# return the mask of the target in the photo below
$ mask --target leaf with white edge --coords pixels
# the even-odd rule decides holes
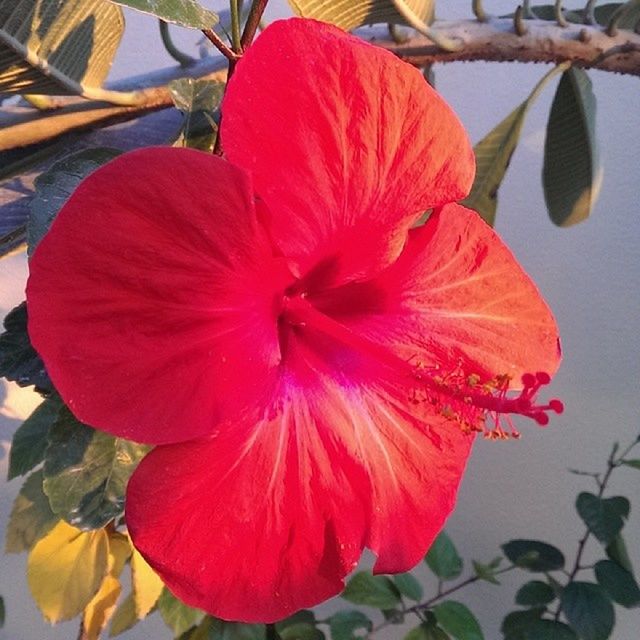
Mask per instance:
[[[27,236],[28,256],[32,255],[37,245],[47,232],[51,224],[62,207],[82,180],[98,168],[122,153],[118,150],[107,148],[93,148],[79,151],[63,158],[55,163],[46,171],[37,177],[35,181],[35,194],[30,203],[30,215],[27,227]]]
[[[67,95],[75,94],[98,98],[100,87],[107,75],[124,30],[124,20],[120,8],[101,0],[0,0],[0,95],[14,93]]]
[[[379,23],[402,24],[409,26],[421,32],[425,31],[425,25],[432,23],[434,16],[435,0],[288,0],[295,13],[300,16],[328,22],[340,27],[345,30],[350,31],[360,26]]]
[[[632,564],[626,546],[624,539],[620,532],[605,548],[605,552],[609,558],[617,563],[632,574],[634,573]]]
[[[329,619],[329,623],[331,634],[333,640],[358,640],[371,631],[373,627],[372,621],[362,612],[355,610],[344,610],[333,614]]]
[[[562,610],[569,624],[582,640],[605,640],[609,638],[615,622],[615,615],[613,606],[600,585],[584,582],[574,581],[566,586],[561,596]]]
[[[522,636],[523,640],[579,640],[574,631],[567,625],[561,622],[543,619],[540,619],[533,622],[530,626],[525,629]]]
[[[9,458],[8,480],[27,473],[43,461],[48,442],[47,438],[49,430],[54,423],[62,404],[58,395],[54,394],[37,407],[33,412],[15,432],[12,441]]]
[[[463,562],[449,536],[443,530],[437,537],[430,548],[425,558],[425,562],[436,576],[443,580],[449,580],[457,578],[462,572],[463,568]]]
[[[156,604],[164,588],[164,584],[160,578],[154,571],[138,551],[134,549],[132,554],[131,561],[132,587],[137,619],[142,619],[146,617]]]
[[[48,496],[53,510],[71,524],[82,529],[93,529],[100,528],[123,512],[125,489],[130,476],[140,460],[149,451],[147,447],[95,430],[79,422],[65,406],[60,412],[57,421],[50,430],[48,447],[45,454],[44,475],[44,491]]]
[[[31,345],[27,329],[28,318],[26,302],[22,303],[9,312],[4,320],[4,331],[0,336],[0,376],[17,383],[20,387],[35,386],[39,390],[47,392],[52,390],[52,386],[42,361]]]
[[[193,0],[112,0],[113,2],[156,17],[170,23],[176,24],[184,27],[202,30],[212,28],[218,21],[218,15],[204,8],[200,3]]]
[[[515,598],[516,604],[528,607],[535,607],[548,604],[554,600],[556,596],[553,588],[548,583],[536,580],[524,584],[518,591]]]
[[[523,102],[481,140],[474,147],[476,159],[476,175],[470,192],[466,199],[462,201],[463,205],[475,210],[490,226],[494,225],[497,208],[498,191],[507,171],[513,154],[518,144],[526,116],[530,107],[537,98],[548,81],[568,65],[560,65],[549,72],[539,81],[527,99]]]
[[[174,146],[179,146],[199,149],[205,151],[211,151],[215,143],[218,128],[214,118],[214,113],[219,106],[225,89],[225,83],[208,80],[188,78],[183,78],[170,82],[168,87],[175,105],[183,114],[184,118],[180,132]]]
[[[565,559],[561,551],[552,545],[541,541],[524,539],[517,539],[506,543],[500,546],[509,560],[517,566],[523,568],[536,572],[543,572],[557,570],[564,567]]]
[[[462,603],[451,600],[437,605],[433,608],[433,612],[438,622],[443,628],[443,629],[457,640],[485,640],[480,626],[477,620],[471,611]]]
[[[99,640],[100,635],[107,625],[115,610],[122,588],[119,580],[111,575],[107,575],[104,580],[98,592],[85,608],[82,617],[82,624],[85,634],[82,640]]]
[[[108,537],[104,530],[83,532],[61,520],[45,537],[38,541],[29,554],[27,572],[28,583],[33,597],[46,620],[53,623],[63,620],[68,620],[80,614],[97,593],[107,573],[109,548]]]
[[[136,614],[133,594],[129,594],[121,603],[117,608],[112,617],[109,635],[113,637],[117,636],[132,628],[138,621]]]
[[[343,598],[355,604],[366,605],[382,609],[394,609],[400,602],[400,598],[398,590],[390,579],[381,575],[374,576],[367,572],[359,572],[350,578],[342,595]]]
[[[563,75],[558,85],[549,116],[547,127],[542,178],[545,198],[550,218],[557,226],[566,227],[580,222],[588,217],[599,194],[602,178],[602,168],[599,158],[595,129],[596,113],[596,100],[588,74],[582,69],[571,66]]]
[[[204,612],[198,609],[192,608],[183,603],[174,596],[165,588],[159,598],[157,604],[158,609],[164,622],[172,631],[176,637],[179,636],[200,622],[204,616]]]
[[[7,527],[5,549],[6,553],[18,553],[30,550],[39,539],[48,533],[61,518],[52,512],[47,496],[43,493],[43,470],[38,470],[27,478],[14,502]]]
[[[624,518],[628,517],[629,511],[629,501],[622,496],[603,499],[589,492],[581,492],[576,499],[576,510],[588,528],[601,543],[608,544],[619,534],[624,525]]]
[[[423,596],[423,588],[420,582],[410,573],[403,573],[392,576],[392,579],[398,589],[402,595],[414,601],[419,602]]]
[[[602,560],[597,562],[594,568],[597,581],[611,599],[615,602],[627,608],[634,608],[640,606],[640,589],[633,575],[617,563],[611,560]]]

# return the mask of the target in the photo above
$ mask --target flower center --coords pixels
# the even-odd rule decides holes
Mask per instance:
[[[306,298],[305,294],[290,296],[284,296],[281,318],[289,325],[312,328],[348,347],[373,359],[393,376],[400,376],[409,389],[409,401],[414,404],[428,403],[443,416],[457,422],[465,432],[481,432],[488,439],[504,439],[521,437],[512,422],[511,415],[520,415],[531,419],[541,426],[546,426],[549,421],[549,412],[560,414],[564,411],[563,403],[558,399],[551,399],[547,404],[535,404],[539,389],[550,383],[550,376],[546,372],[528,373],[521,378],[522,389],[513,394],[511,388],[511,376],[500,374],[489,380],[482,380],[480,376],[463,371],[460,362],[452,371],[444,371],[438,366],[431,367],[413,359],[409,361],[404,360],[386,347],[356,333],[346,326],[317,310]]]

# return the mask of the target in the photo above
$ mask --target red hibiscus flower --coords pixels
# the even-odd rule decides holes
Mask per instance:
[[[561,410],[559,401],[536,406],[534,394],[558,367],[558,329],[536,288],[492,230],[474,213],[453,203],[467,194],[475,171],[472,150],[458,120],[417,71],[389,54],[326,25],[294,18],[271,25],[241,59],[224,100],[222,134],[226,160],[189,150],[156,148],[127,153],[90,175],[67,202],[33,257],[27,293],[32,338],[57,389],[79,419],[118,436],[158,445],[142,462],[129,483],[125,516],[134,543],[177,596],[224,619],[269,622],[337,594],[366,546],[377,555],[376,572],[403,572],[419,562],[454,506],[456,492],[476,430],[500,436],[510,430],[507,413],[523,414],[545,424],[548,410]],[[425,210],[434,209],[425,226],[411,228]]]

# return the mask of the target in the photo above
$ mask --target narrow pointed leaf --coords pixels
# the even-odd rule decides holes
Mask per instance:
[[[530,107],[538,96],[547,82],[565,66],[559,66],[547,73],[538,83],[528,98],[524,101],[482,139],[474,147],[476,158],[476,176],[469,196],[461,203],[477,211],[486,222],[493,226],[496,214],[498,192],[519,141],[526,116]]]
[[[596,102],[590,79],[584,70],[571,66],[563,75],[558,85],[548,120],[544,154],[543,183],[545,199],[550,217],[557,226],[569,226],[580,222],[588,217],[599,193],[602,171],[599,160],[595,130]]]
[[[288,0],[294,11],[301,16],[329,22],[349,31],[366,24],[386,23],[397,24],[404,24],[420,30],[433,20],[435,1],[430,0]]]
[[[135,10],[152,15],[165,21],[185,27],[197,29],[208,29],[214,26],[218,21],[218,15],[206,9],[198,2],[194,0],[112,0],[112,1]]]
[[[53,94],[57,95],[85,93],[86,89],[100,87],[107,75],[124,30],[124,22],[121,9],[103,0],[0,0],[0,94],[21,93]]]
[[[562,610],[572,628],[582,640],[605,640],[609,638],[615,622],[615,616],[613,606],[601,587],[595,584],[575,581],[568,584],[561,595]]]
[[[156,604],[163,590],[164,585],[161,579],[153,570],[138,551],[134,548],[131,559],[131,569],[133,594],[136,616],[139,620],[145,618]]]
[[[117,636],[132,628],[138,621],[136,614],[135,605],[133,594],[129,594],[117,607],[112,617],[109,635],[111,637]]]

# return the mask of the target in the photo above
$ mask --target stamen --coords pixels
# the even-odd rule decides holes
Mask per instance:
[[[410,383],[409,401],[414,404],[428,403],[445,418],[456,421],[464,432],[479,432],[492,441],[521,437],[511,419],[511,415],[520,415],[531,419],[541,426],[549,424],[549,411],[560,415],[564,409],[563,403],[557,398],[552,399],[546,404],[536,404],[536,398],[540,388],[549,384],[552,379],[547,372],[526,373],[521,377],[522,388],[516,396],[510,394],[511,380],[510,375],[502,374],[484,382],[479,374],[464,372],[461,361],[450,371],[443,371],[437,366],[429,367],[413,358],[405,361],[387,348],[366,338],[314,308],[305,298],[299,296],[285,299],[282,316],[291,324],[300,327],[308,326],[375,360]]]

